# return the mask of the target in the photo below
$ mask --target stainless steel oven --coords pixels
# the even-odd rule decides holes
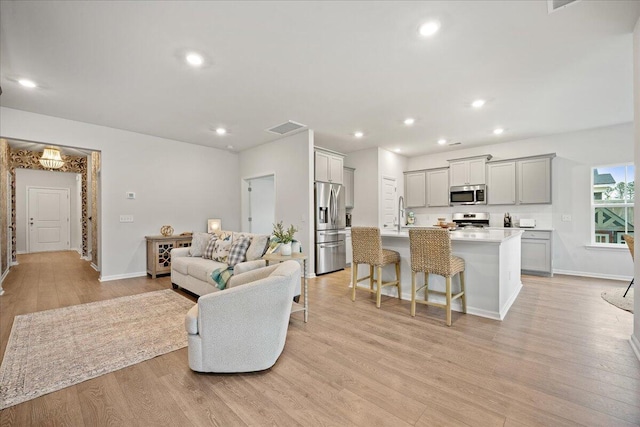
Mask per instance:
[[[486,191],[486,184],[478,184],[480,185],[454,186],[450,187],[450,206],[461,205],[470,205],[487,204]]]

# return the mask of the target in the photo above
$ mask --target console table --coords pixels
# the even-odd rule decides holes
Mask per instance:
[[[303,265],[303,271],[301,281],[303,292],[303,303],[302,305],[296,302],[292,302],[292,308],[291,313],[302,311],[304,312],[304,322],[307,323],[308,319],[308,304],[307,267],[307,255],[300,253],[292,253],[291,255],[287,256],[277,253],[273,254],[266,254],[262,257],[268,266],[272,262],[281,262],[289,260],[302,261]]]
[[[191,246],[192,235],[182,236],[178,235],[174,236],[160,236],[145,236],[147,243],[147,272],[151,277],[155,279],[157,275],[162,274],[170,273],[171,269],[171,258],[170,253],[173,248],[186,247]]]

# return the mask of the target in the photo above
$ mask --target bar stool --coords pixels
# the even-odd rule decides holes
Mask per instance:
[[[409,229],[412,278],[411,303],[411,316],[415,317],[416,302],[429,305],[445,308],[446,312],[446,325],[451,327],[451,302],[457,298],[461,298],[463,313],[466,313],[466,304],[464,274],[465,264],[463,259],[451,254],[451,243],[449,232],[444,229],[426,229]],[[429,274],[437,274],[445,277],[446,283],[446,292],[436,291],[429,291]],[[451,285],[451,279],[456,273],[460,273],[460,292],[452,296]],[[428,300],[430,292],[434,294],[443,295],[447,298],[445,304]],[[424,273],[424,286],[416,291],[416,275],[419,271]],[[416,292],[425,289],[425,301],[416,301]]]
[[[396,251],[383,249],[381,239],[379,227],[352,227],[351,232],[353,253],[352,268],[352,301],[355,301],[357,283],[364,280],[369,279],[370,285],[369,292],[376,293],[376,307],[380,309],[381,297],[381,289],[385,286],[397,286],[398,294],[398,298],[401,299],[400,274],[400,254]],[[396,277],[396,281],[383,282],[382,277],[382,267],[391,264],[395,264]],[[358,279],[357,276],[357,268],[358,264],[369,264],[369,275]],[[374,267],[377,267],[377,278],[374,278]],[[374,282],[377,284],[375,291],[374,289]]]

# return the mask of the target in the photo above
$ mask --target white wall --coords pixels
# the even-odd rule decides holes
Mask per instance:
[[[97,150],[102,152],[100,220],[101,249],[99,253],[102,280],[106,280],[143,275],[146,271],[146,256],[145,235],[158,235],[162,225],[170,224],[176,232],[206,230],[207,218],[221,218],[226,229],[239,229],[240,208],[239,155],[225,151],[121,130],[0,107],[0,129],[3,137]],[[123,214],[134,215],[134,223],[120,223],[118,217]],[[136,192],[136,200],[127,200],[124,194],[128,191]]]
[[[70,197],[70,249],[81,251],[82,244],[80,211],[81,203],[81,197],[78,191],[78,182],[75,177],[80,177],[78,173],[48,171],[17,168],[16,173],[16,248],[18,253],[23,253],[27,252],[27,201],[28,197],[27,192],[27,187],[59,188],[68,190]]]
[[[491,153],[495,160],[522,157],[556,152],[557,156],[552,161],[552,183],[553,204],[529,206],[486,206],[471,209],[491,212],[491,226],[500,226],[505,212],[510,212],[515,218],[530,217],[536,219],[539,227],[555,228],[553,247],[554,271],[562,273],[621,278],[625,280],[633,276],[633,270],[628,251],[624,245],[617,249],[595,249],[586,247],[590,242],[591,225],[590,198],[591,167],[629,162],[633,159],[633,124],[628,124],[549,136],[417,157],[409,159],[410,170],[448,166],[447,160]],[[430,221],[443,214],[450,215],[461,208],[415,209],[426,218],[418,216],[418,220]],[[570,214],[573,221],[567,222],[560,221],[563,214]]]
[[[640,168],[637,166],[640,165],[640,18],[636,23],[633,36],[634,78],[634,113],[635,135],[635,151],[634,156],[636,168],[635,177],[635,182],[640,182]],[[634,330],[631,338],[631,342],[638,358],[640,359],[640,300],[637,283],[635,284],[634,295]],[[637,258],[635,262],[635,277],[640,277],[640,259]],[[635,209],[634,218],[634,224],[640,224],[640,211]]]
[[[352,210],[352,226],[379,226],[378,212],[379,194],[378,152],[378,148],[369,149],[352,152],[347,155],[344,161],[345,166],[351,167],[356,169],[354,173],[354,206]]]
[[[382,177],[391,177],[396,179],[397,190],[396,207],[399,196],[404,196],[404,173],[407,169],[408,163],[408,158],[387,150],[379,148],[378,151],[378,166],[379,176],[378,180],[379,186],[379,193],[381,188]],[[378,223],[380,227],[384,223],[383,212],[383,207],[379,206],[379,211]],[[405,222],[406,215],[403,219],[398,218],[398,221]],[[382,200],[381,194],[379,194],[379,200]]]
[[[315,269],[314,224],[313,214],[313,146],[313,131],[309,130],[240,152],[240,178],[237,185],[249,178],[264,176],[273,174],[275,178],[275,221],[282,221],[287,228],[291,223],[299,230],[295,238],[301,242],[303,252],[309,256],[307,263],[307,273],[313,273]],[[247,199],[243,197],[241,210],[242,214],[242,231],[249,231],[247,219],[248,213]]]

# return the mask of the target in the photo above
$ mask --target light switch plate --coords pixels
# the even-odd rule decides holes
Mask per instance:
[[[128,222],[134,222],[134,220],[133,215],[120,215],[120,221],[121,223]]]

